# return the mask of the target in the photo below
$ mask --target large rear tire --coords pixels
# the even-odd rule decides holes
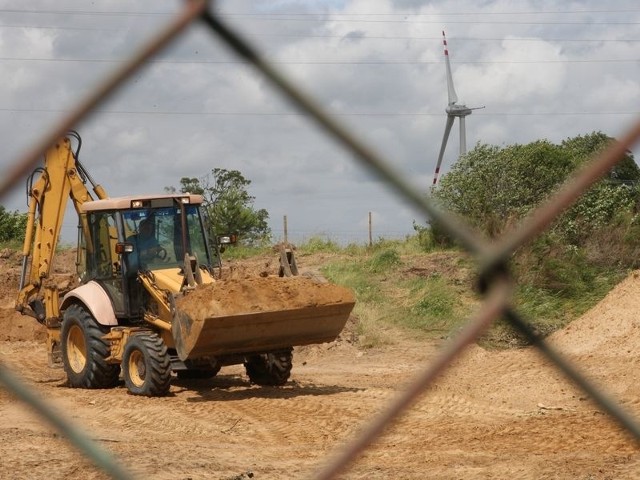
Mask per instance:
[[[291,348],[288,348],[263,354],[253,355],[247,357],[244,363],[245,368],[251,382],[252,383],[263,386],[281,386],[285,384],[289,378],[292,368],[292,358],[293,354]]]
[[[68,382],[71,387],[92,389],[103,388],[112,388],[117,385],[120,371],[119,365],[107,363],[106,359],[110,356],[110,344],[102,337],[109,332],[109,328],[99,325],[85,307],[79,304],[73,304],[64,313],[61,331],[61,347],[63,366],[68,378]]]
[[[131,394],[153,397],[166,395],[170,389],[171,371],[170,360],[166,346],[162,340],[156,333],[150,332],[133,334],[127,342],[124,349],[122,364],[123,374],[125,384]]]

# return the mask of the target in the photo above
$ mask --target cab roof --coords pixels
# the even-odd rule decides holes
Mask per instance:
[[[80,207],[80,211],[83,213],[94,211],[117,210],[130,210],[134,209],[170,206],[174,200],[181,203],[199,205],[204,201],[202,195],[185,193],[186,194],[141,195],[117,197],[90,201],[83,203]]]

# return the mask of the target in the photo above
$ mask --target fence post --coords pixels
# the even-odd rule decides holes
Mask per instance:
[[[287,215],[284,215],[283,219],[284,237],[284,243],[287,244],[288,244],[288,232]]]
[[[372,247],[372,212],[369,212],[368,215],[368,229],[369,243],[369,247]]]

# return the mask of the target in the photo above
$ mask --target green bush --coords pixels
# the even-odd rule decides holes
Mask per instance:
[[[15,211],[13,212],[8,212],[4,206],[0,206],[0,242],[17,244],[24,242],[27,220],[27,214]]]

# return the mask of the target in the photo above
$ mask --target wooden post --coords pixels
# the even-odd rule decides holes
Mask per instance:
[[[368,229],[369,237],[369,246],[372,247],[372,212],[369,212],[368,217],[368,225],[369,231]]]
[[[284,242],[286,246],[288,243],[288,232],[287,215],[284,215],[283,219],[284,231]]]

